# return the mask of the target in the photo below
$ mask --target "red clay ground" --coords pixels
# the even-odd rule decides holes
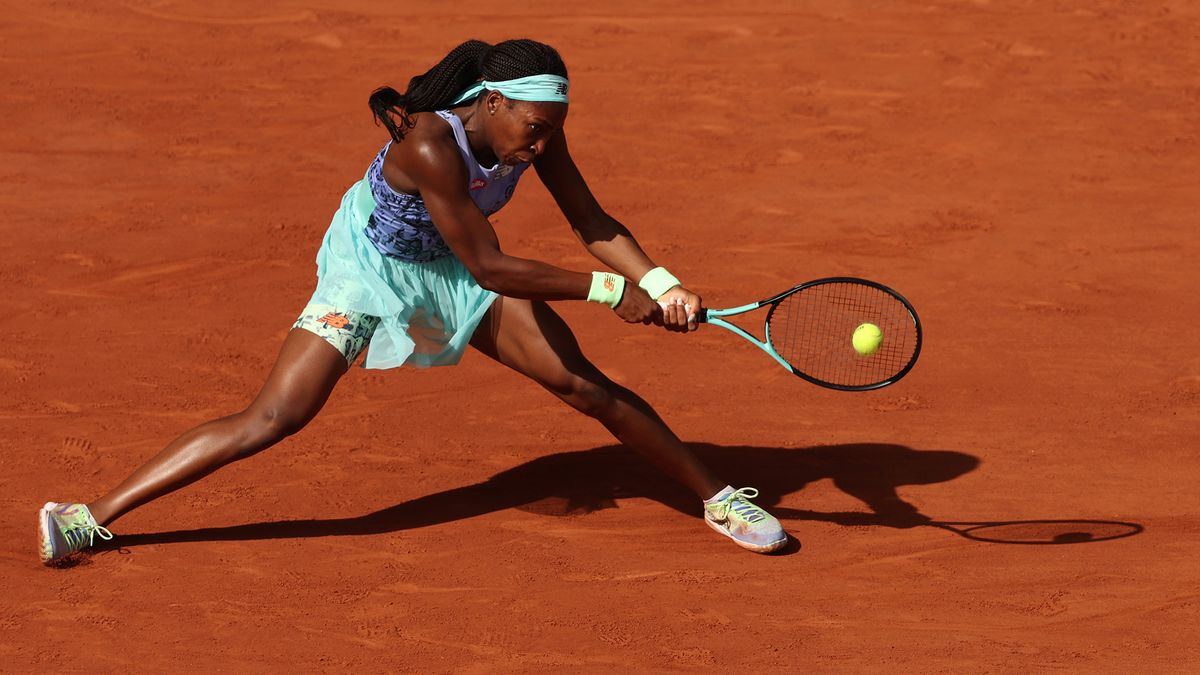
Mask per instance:
[[[1184,671],[1199,667],[1200,537],[1197,320],[1200,102],[1197,6],[1189,2],[869,2],[609,3],[457,4],[347,1],[45,3],[5,2],[0,17],[0,201],[2,305],[0,655],[5,670],[430,670],[467,672],[764,669],[825,672]],[[696,504],[587,420],[475,353],[456,369],[351,373],[312,426],[288,442],[116,522],[121,546],[68,569],[44,569],[36,559],[33,516],[43,500],[93,499],[186,427],[240,409],[255,393],[314,281],[313,255],[339,197],[386,139],[364,105],[372,87],[404,84],[462,38],[538,37],[561,48],[574,79],[569,138],[594,191],[649,249],[717,307],[743,303],[809,277],[865,275],[902,289],[921,311],[928,334],[922,361],[897,387],[860,395],[824,391],[789,376],[751,347],[713,328],[687,338],[625,325],[597,306],[559,304],[597,364],[645,396],[735,484],[756,486],[802,545],[776,557],[746,554],[703,527]],[[495,221],[507,250],[584,271],[593,267],[534,177]],[[1013,524],[976,530],[913,524],[912,508],[935,522]]]

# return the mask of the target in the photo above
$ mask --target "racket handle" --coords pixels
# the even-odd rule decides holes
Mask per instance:
[[[689,323],[697,322],[702,323],[706,321],[707,317],[707,310],[702,308],[699,312],[692,314],[691,309],[691,305],[685,305],[685,310],[690,315],[690,319]],[[668,308],[669,304],[659,301],[657,302],[664,311]]]

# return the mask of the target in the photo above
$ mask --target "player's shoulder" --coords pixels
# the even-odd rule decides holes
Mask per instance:
[[[411,115],[413,124],[406,132],[402,141],[393,144],[388,154],[388,161],[403,170],[418,170],[439,167],[453,166],[458,163],[459,151],[452,127],[434,112],[421,112]]]
[[[455,192],[466,183],[466,170],[451,126],[432,111],[412,114],[413,125],[407,130],[403,139],[392,144],[387,154],[384,168],[385,176],[395,186],[412,193],[443,192]]]
[[[449,123],[434,112],[419,112],[411,115],[412,125],[406,132],[401,145],[414,149],[457,148],[454,131]]]

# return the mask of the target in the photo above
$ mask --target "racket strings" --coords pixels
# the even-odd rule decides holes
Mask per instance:
[[[904,303],[886,291],[866,284],[839,281],[807,287],[778,301],[768,317],[767,330],[771,346],[794,368],[817,380],[841,387],[862,387],[891,380],[910,365],[918,345],[917,324]],[[852,337],[855,329],[863,323],[872,323],[879,327],[883,336],[878,351],[862,356],[853,348]]]

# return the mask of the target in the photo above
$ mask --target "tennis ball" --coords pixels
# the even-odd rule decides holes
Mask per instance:
[[[853,333],[852,340],[852,344],[855,351],[861,355],[869,355],[875,353],[880,347],[882,340],[882,333],[879,327],[871,323],[863,323],[858,326]]]

